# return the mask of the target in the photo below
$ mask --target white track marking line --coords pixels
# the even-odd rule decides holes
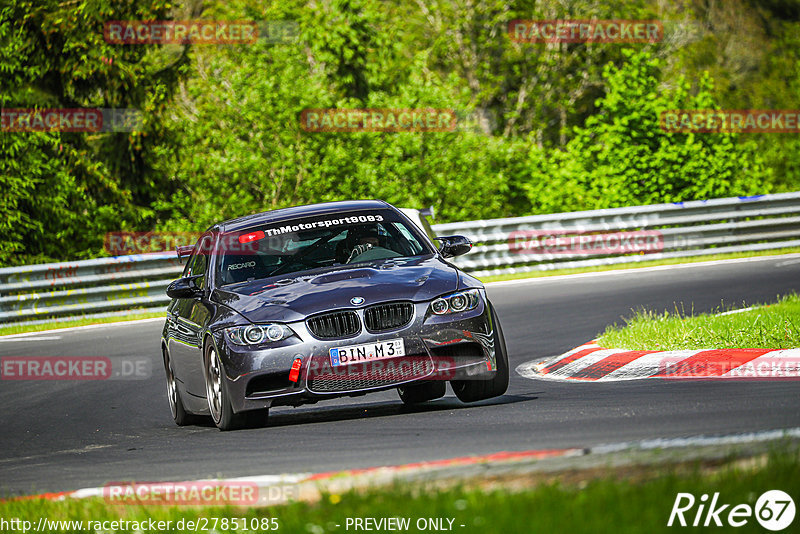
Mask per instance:
[[[722,316],[731,315],[744,312],[750,311],[759,308],[755,306],[750,307],[732,310],[725,312],[717,314],[714,315],[718,316]]]
[[[686,359],[702,351],[700,350],[682,350],[680,351],[658,352],[644,355],[626,364],[614,371],[597,380],[600,381],[616,381],[648,378],[662,370],[665,357],[669,358],[672,364],[676,358]]]
[[[313,475],[310,473],[298,473],[296,474],[262,475],[240,477],[224,479],[228,481],[232,481],[253,482],[262,487],[279,484],[290,483],[297,483]]]
[[[589,452],[598,454],[622,451],[633,449],[647,449],[678,448],[694,446],[711,446],[769,441],[789,437],[800,438],[800,428],[792,426],[792,428],[762,431],[740,434],[717,436],[693,436],[682,438],[658,438],[632,442],[613,443],[591,447]]]
[[[498,287],[532,283],[541,283],[602,276],[627,275],[634,273],[647,273],[675,269],[701,267],[772,260],[786,257],[791,258],[800,258],[800,254],[788,254],[784,255],[761,256],[746,258],[740,258],[689,263],[684,263],[646,267],[620,269],[583,273],[547,276],[543,276],[513,280],[498,281],[484,283],[488,287]],[[783,261],[780,265],[787,264]]]
[[[80,326],[23,333],[0,336],[0,340],[7,339],[13,339],[29,337],[46,334],[81,331],[109,327],[114,327],[135,325],[158,321],[162,322],[166,320],[166,311],[164,317],[159,317],[127,321],[122,321],[106,323],[102,323]]]
[[[47,341],[60,340],[62,336],[41,336],[39,337],[30,337],[10,339],[0,338],[0,343],[7,342],[16,342],[39,341]]]
[[[73,449],[61,450],[40,454],[22,457],[16,457],[0,459],[0,463],[19,463],[30,460],[47,459],[52,458],[52,456],[64,454],[82,454],[96,450],[111,447],[113,445],[88,445],[79,449]]]

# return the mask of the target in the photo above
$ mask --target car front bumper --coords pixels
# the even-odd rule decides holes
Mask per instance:
[[[231,344],[221,330],[213,335],[224,368],[223,379],[235,413],[281,405],[300,405],[337,397],[361,395],[426,380],[485,380],[493,378],[497,368],[494,343],[494,327],[483,290],[479,306],[471,311],[439,316],[429,313],[429,302],[414,303],[414,314],[410,323],[404,327],[375,334],[362,329],[357,336],[345,339],[323,340],[315,338],[308,330],[304,321],[287,324],[296,334],[273,347],[254,349]],[[405,356],[333,368],[330,364],[329,349],[403,338]],[[297,382],[289,381],[290,369],[297,358],[302,362]],[[363,309],[351,308],[358,313],[363,325]]]

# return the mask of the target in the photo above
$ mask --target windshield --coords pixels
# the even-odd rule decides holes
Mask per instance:
[[[242,231],[223,234],[220,240],[220,258],[218,264],[219,285],[224,285],[317,269],[423,255],[433,252],[417,238],[407,223],[396,213],[389,211],[371,212],[373,211],[292,220],[252,227]]]

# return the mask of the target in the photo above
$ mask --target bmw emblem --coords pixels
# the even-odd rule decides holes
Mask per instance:
[[[359,305],[364,303],[365,301],[366,300],[362,297],[358,296],[350,299],[351,304],[355,305]]]

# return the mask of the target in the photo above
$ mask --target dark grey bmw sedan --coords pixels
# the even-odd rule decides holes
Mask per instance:
[[[401,211],[385,202],[371,200],[327,203],[281,209],[222,222],[206,230],[194,246],[178,248],[179,257],[188,259],[181,278],[171,283],[167,291],[171,299],[161,341],[170,410],[177,425],[191,424],[200,416],[210,416],[220,429],[225,430],[264,423],[270,406],[295,406],[343,396],[355,396],[396,387],[403,403],[420,403],[444,396],[448,381],[459,399],[467,403],[504,394],[509,380],[508,358],[501,327],[481,282],[448,262],[448,258],[468,252],[473,244],[462,236],[437,237],[438,245]]]

